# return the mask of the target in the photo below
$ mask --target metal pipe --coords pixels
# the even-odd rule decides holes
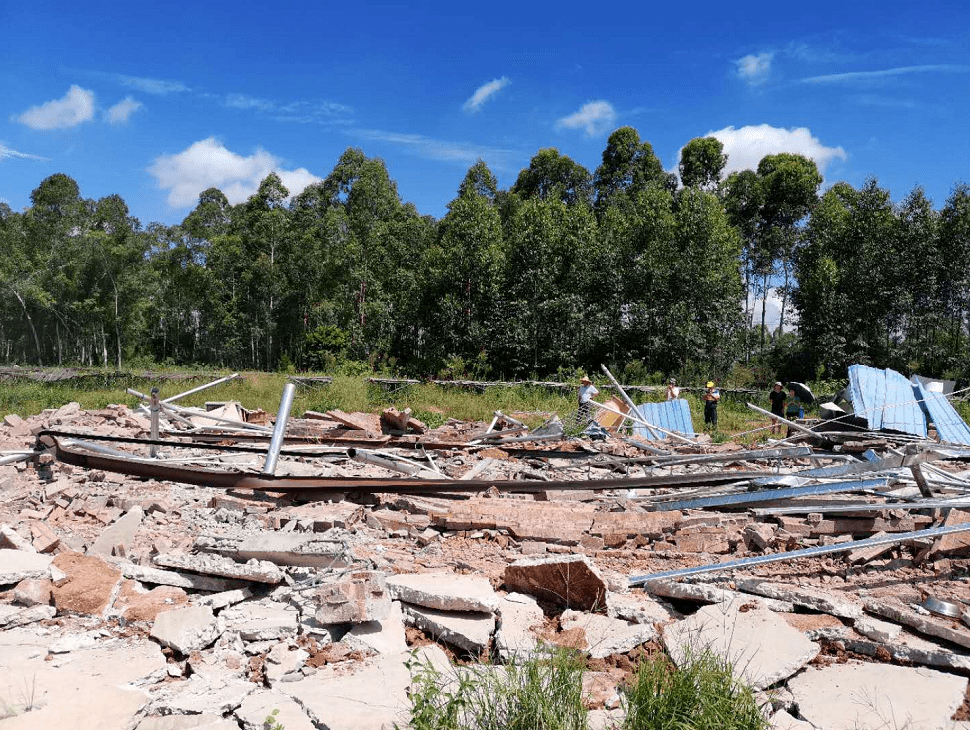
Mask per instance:
[[[239,373],[234,373],[234,374],[203,385],[199,386],[188,391],[184,392],[163,400],[164,403],[174,403],[175,401],[229,381],[239,377]]]
[[[36,454],[33,452],[26,452],[24,453],[20,453],[0,456],[0,466],[28,460]]]
[[[618,391],[625,402],[633,413],[638,413],[635,404],[609,370],[605,364],[601,364],[601,368],[611,382]],[[654,427],[648,424],[644,421],[648,430],[653,437],[659,440],[659,436]],[[629,420],[634,420],[631,416]],[[622,427],[623,421],[620,422]]]
[[[746,403],[748,407],[753,410],[767,416],[780,423],[786,424],[793,429],[818,438],[819,434],[801,425],[763,409],[750,403]],[[777,446],[784,443],[788,439],[777,442]]]
[[[352,460],[414,476],[421,476],[427,479],[441,479],[442,475],[428,469],[423,466],[398,457],[392,457],[361,449],[347,448],[347,454]]]
[[[631,587],[642,586],[653,581],[724,571],[747,568],[775,562],[786,561],[826,554],[852,551],[862,548],[896,544],[913,540],[917,540],[970,531],[970,523],[955,525],[903,533],[897,533],[850,542],[819,546],[800,550],[765,555],[710,565],[686,568],[632,577],[628,581]]]
[[[272,437],[268,448],[262,474],[269,475],[275,474],[276,465],[283,443],[286,427],[295,393],[297,387],[292,383],[287,383],[284,387]]]
[[[150,437],[153,441],[157,441],[159,436],[159,413],[161,409],[159,398],[159,388],[153,387],[150,393]],[[155,443],[150,446],[150,458],[157,458],[158,452],[158,447]]]
[[[943,499],[926,500],[911,502],[889,503],[825,504],[811,504],[791,506],[752,508],[751,513],[756,516],[791,515],[816,513],[831,514],[862,512],[882,512],[898,510],[942,509],[957,508],[964,509],[970,506],[970,501],[963,497],[958,497],[949,500]]]
[[[697,445],[696,442],[679,434],[648,423],[648,422],[640,418],[625,414],[602,403],[591,400],[587,402],[601,409],[618,415],[627,417],[632,421],[648,428],[670,436],[675,439],[691,445]]]
[[[224,418],[216,416],[203,412],[194,411],[161,401],[160,404],[163,410],[192,417],[203,417],[207,419],[222,423],[226,423],[240,428],[268,433],[273,432],[270,428]],[[131,388],[127,388],[126,392],[147,402],[150,401],[150,397]]]

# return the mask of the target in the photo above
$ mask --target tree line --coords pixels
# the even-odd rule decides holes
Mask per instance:
[[[936,375],[968,375],[970,287],[970,188],[959,184],[939,211],[917,187],[897,206],[874,179],[857,189],[840,182],[819,196],[822,178],[813,161],[795,154],[768,155],[753,169],[722,176],[728,158],[714,138],[692,139],[682,150],[678,177],[666,172],[650,145],[630,126],[610,135],[599,166],[592,172],[554,149],[541,149],[506,191],[482,160],[471,166],[441,220],[422,215],[402,199],[383,161],[348,148],[327,177],[292,197],[277,175],[269,174],[250,198],[233,206],[216,187],[201,192],[197,205],[179,225],[140,224],[119,195],[86,200],[71,177],[58,173],[40,182],[23,213],[0,203],[0,360],[7,363],[110,365],[143,362],[263,369],[331,369],[350,361],[418,376],[441,374],[503,377],[562,374],[608,362],[630,377],[670,374],[725,377],[741,368],[761,378],[782,370],[790,377],[842,377],[847,364],[861,362]],[[769,327],[765,307],[751,305],[771,291],[779,297],[783,318],[798,325],[795,333]]]

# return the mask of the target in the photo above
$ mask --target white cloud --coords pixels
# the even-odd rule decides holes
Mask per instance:
[[[814,160],[822,173],[833,160],[845,160],[847,156],[843,147],[827,147],[805,127],[788,129],[763,124],[745,126],[737,129],[732,126],[720,130],[708,132],[706,136],[714,137],[721,141],[728,158],[724,174],[747,169],[755,170],[763,156],[782,153],[797,153]]]
[[[233,92],[222,98],[223,105],[230,108],[255,111],[261,113],[272,114],[274,120],[283,122],[314,123],[332,125],[349,123],[349,118],[353,112],[352,107],[331,101],[298,101],[283,103],[273,100]]]
[[[93,118],[95,109],[95,98],[93,92],[82,88],[73,84],[63,98],[50,101],[38,106],[32,107],[17,117],[17,121],[33,129],[40,130],[46,130],[68,128],[76,126]]]
[[[189,87],[178,81],[161,80],[141,77],[137,77],[121,75],[116,75],[115,77],[119,83],[125,86],[139,90],[145,93],[157,95],[162,95],[177,92],[189,91]]]
[[[104,120],[113,125],[126,123],[133,113],[143,107],[142,103],[129,96],[120,102],[109,108],[104,114]]]
[[[764,52],[759,54],[749,54],[735,61],[738,75],[750,85],[754,86],[764,84],[770,75],[772,63],[775,54],[772,52]]]
[[[484,102],[495,96],[500,91],[511,83],[508,77],[504,76],[500,78],[494,79],[478,87],[472,95],[464,104],[462,108],[467,112],[473,113],[478,111]]]
[[[194,205],[200,193],[210,187],[218,187],[232,204],[241,202],[257,191],[260,182],[271,172],[276,172],[291,195],[299,194],[305,187],[321,180],[304,168],[284,171],[281,159],[260,148],[247,157],[234,153],[214,138],[210,137],[196,142],[181,152],[173,155],[163,155],[156,158],[148,169],[161,188],[168,190],[167,203],[173,207],[188,207]]]
[[[820,84],[868,82],[917,73],[959,72],[964,73],[970,70],[968,66],[945,64],[899,67],[870,71],[836,73],[805,78],[801,79],[801,83],[814,84]]]
[[[495,169],[509,169],[514,160],[520,159],[522,155],[512,150],[437,139],[421,135],[373,129],[356,129],[349,132],[354,136],[365,139],[397,145],[423,158],[440,161],[473,164],[482,158]]]
[[[48,158],[15,150],[6,146],[2,143],[0,143],[0,160],[7,159],[21,159],[41,161],[48,161]]]
[[[766,298],[756,296],[756,292],[750,292],[747,301],[748,309],[751,314],[751,325],[758,328],[761,323],[762,304],[766,301],[765,314],[765,324],[767,329],[773,332],[778,328],[781,316],[782,299],[777,288],[769,288]],[[790,297],[786,304],[784,332],[791,332],[797,330],[796,322],[797,318]]]
[[[577,129],[584,129],[587,136],[596,136],[612,129],[616,122],[617,115],[613,106],[608,101],[598,100],[585,103],[577,112],[560,119],[556,122],[556,128]]]

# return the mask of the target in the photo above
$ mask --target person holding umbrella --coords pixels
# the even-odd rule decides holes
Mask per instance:
[[[785,417],[789,420],[793,421],[804,417],[804,412],[801,401],[797,394],[794,385],[790,384],[789,389],[789,394],[785,408]],[[787,431],[786,438],[792,436],[792,428],[789,426]]]

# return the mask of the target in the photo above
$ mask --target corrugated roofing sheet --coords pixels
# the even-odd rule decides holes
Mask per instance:
[[[929,419],[933,422],[941,441],[954,444],[970,445],[970,428],[945,397],[938,393],[931,392],[914,376],[913,389]]]
[[[925,417],[913,393],[913,387],[903,375],[891,369],[882,370],[862,365],[852,365],[849,369],[849,396],[856,415],[866,420],[871,430],[887,429],[907,433],[926,438],[927,432]]]
[[[674,400],[657,403],[644,403],[637,408],[640,418],[651,424],[670,431],[681,433],[688,436],[693,436],[694,430],[689,405],[685,399],[674,399]],[[653,439],[646,427],[638,424],[634,424],[634,432],[637,436],[649,440]],[[661,434],[661,440],[668,440],[668,436]]]

